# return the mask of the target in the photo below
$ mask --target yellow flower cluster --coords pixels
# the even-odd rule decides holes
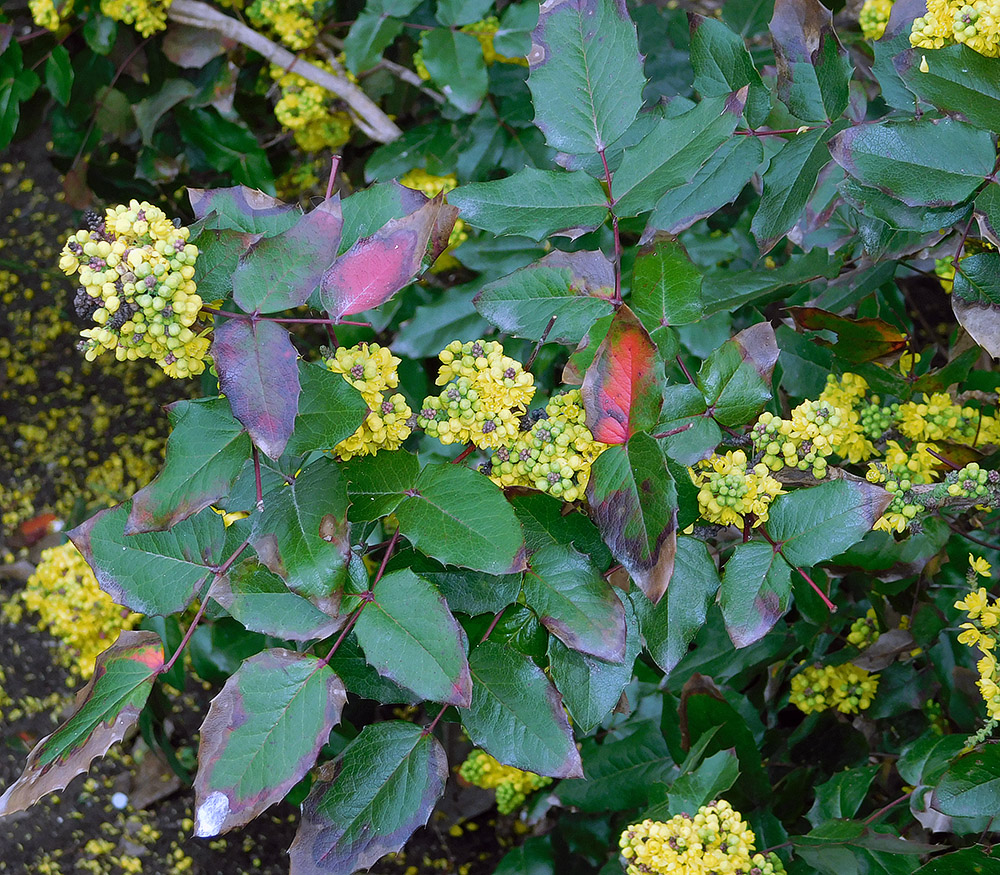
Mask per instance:
[[[457,178],[453,175],[443,176],[432,175],[420,168],[411,170],[399,179],[399,183],[405,187],[423,192],[427,197],[432,198],[443,192],[448,193],[458,186]],[[464,220],[458,218],[450,235],[448,245],[431,267],[431,271],[435,273],[456,268],[461,262],[451,253],[469,237]]]
[[[469,24],[458,29],[462,32],[474,35],[480,43],[485,63],[489,66],[496,62],[527,66],[527,59],[523,57],[510,57],[501,55],[495,51],[494,40],[499,28],[499,20],[494,16],[490,16],[483,20]],[[430,79],[430,75],[423,60],[423,50],[421,41],[421,47],[414,55],[413,59],[415,71],[425,81]]]
[[[954,257],[949,257],[935,259],[934,273],[936,274],[943,289],[949,295],[953,289],[955,270]],[[980,238],[969,237],[965,240],[959,262],[971,255],[995,250],[994,246],[987,241]]]
[[[101,0],[101,12],[109,17],[128,25],[132,26],[144,37],[148,37],[158,31],[165,29],[168,10],[173,0]]]
[[[505,355],[502,345],[498,342],[481,340],[463,343],[457,340],[449,344],[438,356],[442,363],[435,384],[444,387],[439,395],[425,397],[416,423],[425,431],[445,444],[470,442],[482,449],[500,447],[511,443],[518,437],[520,417],[530,403],[535,391],[532,375],[524,370],[521,363]]]
[[[583,498],[588,481],[592,463],[608,446],[595,440],[586,423],[586,416],[579,389],[573,389],[550,398],[544,411],[534,411],[521,420],[521,428],[515,440],[496,449],[488,465],[489,477],[501,487],[520,486],[538,489],[568,502]]]
[[[299,51],[309,47],[318,39],[319,27],[311,13],[312,5],[301,0],[256,0],[247,10],[247,14],[252,24],[259,28],[269,29],[278,37],[283,44],[294,51]]]
[[[823,711],[833,708],[844,714],[854,714],[869,707],[877,691],[879,675],[873,674],[848,662],[838,666],[823,666],[819,664],[808,666],[792,678],[789,702],[806,714]]]
[[[472,751],[459,770],[460,776],[469,783],[482,788],[495,790],[498,810],[502,814],[509,814],[524,804],[528,795],[553,783],[551,778],[502,764],[483,750],[476,749]]]
[[[908,476],[896,474],[888,469],[886,465],[880,461],[871,463],[865,477],[870,482],[880,484],[892,495],[892,499],[880,518],[873,525],[873,530],[900,533],[905,532],[923,506],[910,500],[911,496],[910,490],[913,484]]]
[[[349,113],[334,108],[333,96],[321,86],[308,80],[294,72],[288,72],[279,66],[271,65],[270,74],[281,90],[281,96],[275,106],[275,115],[280,124],[293,133],[297,145],[306,152],[314,152],[324,149],[338,149],[350,139],[352,121]],[[314,64],[332,74],[336,73],[329,61],[313,60]]]
[[[916,441],[934,442],[943,440],[975,446],[996,442],[1000,432],[996,418],[970,406],[962,406],[956,403],[948,393],[941,392],[921,396],[922,400],[900,404],[898,430],[905,436]]]
[[[387,390],[396,388],[398,384],[397,368],[401,360],[392,355],[389,349],[373,344],[362,343],[350,348],[340,347],[324,361],[328,369],[339,374],[362,394],[370,412],[356,432],[338,444],[334,451],[340,458],[346,460],[358,455],[374,455],[380,450],[397,450],[411,433],[410,419],[412,412],[401,393],[389,394]]]
[[[40,616],[39,627],[65,642],[66,649],[57,651],[57,660],[83,679],[92,676],[97,655],[113,643],[119,631],[134,628],[142,617],[116,604],[99,587],[93,572],[81,554],[70,541],[60,546],[44,550],[38,565],[14,603],[5,604],[5,611],[27,608]]]
[[[863,36],[867,39],[877,40],[881,38],[887,25],[893,4],[893,0],[865,0],[859,14],[859,23]]]
[[[627,875],[752,875],[779,875],[785,871],[780,859],[773,852],[768,854],[754,853],[756,837],[740,814],[724,799],[699,808],[694,816],[679,813],[666,822],[647,820],[628,826],[621,835],[619,843],[621,854],[627,864]]]
[[[876,613],[873,608],[869,608],[865,616],[854,621],[847,636],[847,641],[859,649],[864,649],[879,639],[880,633],[877,626]]]
[[[770,504],[775,497],[783,492],[781,484],[770,475],[765,464],[759,463],[748,471],[747,455],[741,450],[727,452],[724,456],[715,454],[707,460],[699,462],[694,469],[689,469],[692,480],[699,489],[699,508],[702,517],[710,522],[743,527],[746,516],[751,513],[757,522],[767,521]]]
[[[1000,637],[1000,605],[995,598],[991,600],[985,588],[981,587],[977,590],[973,590],[963,599],[956,602],[954,607],[967,613],[969,621],[961,625],[962,631],[958,637],[958,642],[973,647],[978,647],[982,655],[977,664],[980,677],[977,684],[986,705],[990,720],[1000,720],[1000,674],[998,670],[996,654],[997,644]],[[968,577],[971,588],[978,576],[989,577],[991,565],[980,557],[974,557],[969,554],[970,567]]]
[[[189,229],[173,224],[158,207],[135,201],[108,209],[103,218],[91,213],[88,219],[89,230],[80,230],[69,237],[62,251],[59,266],[68,277],[78,273],[81,285],[74,302],[78,314],[93,321],[97,327],[82,330],[82,349],[89,362],[105,351],[113,351],[119,361],[151,358],[171,377],[180,378],[197,375],[204,370],[210,342],[206,330],[196,334],[195,324],[203,304],[193,279],[198,248],[188,242]]]
[[[62,0],[58,2],[54,0],[29,0],[29,9],[35,24],[51,31],[56,31],[71,14],[74,6],[74,0]]]
[[[949,44],[962,43],[977,52],[988,57],[1000,57],[1000,0],[974,0],[970,3],[965,0],[927,0],[927,12],[914,20],[909,42],[916,48],[937,49]]]

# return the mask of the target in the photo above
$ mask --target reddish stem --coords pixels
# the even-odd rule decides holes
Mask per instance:
[[[422,732],[423,736],[429,735],[434,729],[447,709],[448,705],[444,705],[441,709],[430,725],[424,728]]]
[[[693,427],[693,423],[689,423],[685,425],[665,432],[652,435],[653,439],[659,439],[675,435],[683,432]]]
[[[975,218],[975,213],[969,219],[963,232],[956,251],[952,259],[953,266],[956,276],[960,271],[959,264],[961,255],[964,249],[965,244]]]
[[[259,511],[263,511],[264,506],[262,492],[262,480],[259,453],[256,445],[252,445],[252,455],[254,466],[256,497],[256,506]]]
[[[679,366],[686,377],[692,385],[695,385],[695,381],[683,362],[679,354],[675,356],[675,358]]]
[[[803,133],[809,131],[817,129],[813,127],[806,127],[804,131],[802,128],[790,129],[764,130],[754,130],[750,129],[734,131],[734,134],[739,135],[762,137],[766,136],[779,135]]]
[[[336,175],[342,158],[338,155],[334,155],[331,160],[331,167],[326,194],[326,199],[328,199],[332,196],[335,184]]]
[[[547,325],[535,346],[529,358],[523,368],[526,372],[530,370],[537,355],[541,347],[545,342],[558,317],[554,314],[550,319]]]
[[[506,609],[506,607],[496,613],[480,642],[481,643],[487,640],[491,635]]]
[[[960,470],[961,467],[950,460],[941,455],[935,451],[925,447],[924,450],[953,470]]]
[[[214,315],[254,322],[263,321],[290,324],[320,324],[328,326],[343,325],[349,325],[363,327],[371,327],[370,323],[344,320],[335,320],[327,318],[303,318],[262,316],[258,314],[246,314],[237,312],[227,311],[212,307],[203,305],[201,311]]]
[[[361,603],[352,613],[340,634],[325,657],[321,659],[319,665],[328,665],[330,660],[353,627],[357,621],[361,612],[369,602],[364,599]]]
[[[870,824],[882,815],[901,803],[909,799],[914,791],[911,790],[884,806],[864,820],[863,823],[866,825]]]
[[[611,213],[615,247],[615,258],[614,262],[615,276],[615,284],[613,304],[617,307],[622,304],[621,284],[621,272],[622,246],[620,236],[618,216],[615,211],[615,199],[612,194],[612,176],[606,158],[604,148],[598,150],[603,164],[608,191],[608,206]]]
[[[470,442],[464,450],[456,458],[452,460],[451,464],[459,464],[465,460],[476,448],[475,445]]]
[[[837,613],[837,608],[836,606],[801,567],[793,566],[809,584],[820,597],[831,613]],[[783,552],[781,557],[788,561]]]

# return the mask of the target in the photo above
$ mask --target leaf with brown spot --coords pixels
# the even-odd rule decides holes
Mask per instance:
[[[153,680],[164,663],[163,647],[158,634],[146,631],[122,631],[115,643],[98,656],[92,680],[78,693],[75,713],[53,733],[40,741],[30,753],[23,773],[0,797],[0,817],[27,809],[43,796],[65,787],[75,777],[88,769],[93,759],[104,755],[113,744],[120,740],[137,720],[152,687]]]
[[[814,307],[790,307],[789,311],[799,326],[811,330],[828,330],[837,334],[837,343],[831,343],[821,338],[814,338],[814,343],[834,349],[838,356],[852,363],[860,363],[874,360],[905,349],[908,337],[892,325],[879,318],[848,318]]]

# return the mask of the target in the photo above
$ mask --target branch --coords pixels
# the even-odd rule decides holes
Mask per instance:
[[[363,76],[380,69],[384,69],[403,81],[417,88],[436,103],[442,104],[446,102],[446,98],[440,93],[428,87],[426,82],[415,72],[406,67],[386,59],[382,58],[375,66],[359,75]],[[343,40],[330,36],[323,39],[339,51],[343,50],[344,44]]]
[[[199,0],[174,0],[168,11],[168,18],[178,23],[203,29],[214,30],[224,37],[239,43],[259,53],[266,59],[283,68],[294,72],[331,92],[344,101],[357,116],[361,129],[373,139],[383,143],[390,142],[401,136],[402,131],[363,91],[344,77],[338,77],[302,59],[235,19],[216,10]]]

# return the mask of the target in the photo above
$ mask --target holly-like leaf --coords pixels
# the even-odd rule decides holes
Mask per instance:
[[[702,393],[697,386],[688,383],[666,386],[663,394],[664,400],[659,421],[654,430],[654,435],[664,434],[668,436],[659,439],[668,456],[683,465],[691,465],[710,456],[722,438],[721,428],[708,413],[708,405]]]
[[[200,731],[199,765],[195,783],[195,837],[211,837],[245,824],[284,796],[313,767],[320,750],[339,720],[347,695],[341,680],[315,656],[274,647],[246,660],[212,701]]]
[[[545,675],[526,655],[488,639],[472,650],[469,661],[473,680],[473,694],[470,708],[461,712],[463,724],[474,744],[483,748],[502,763],[552,777],[582,777],[581,761],[559,694]]]
[[[601,573],[586,557],[571,546],[552,545],[541,548],[531,556],[523,584],[525,600],[548,630],[570,648],[610,662],[619,662],[624,658],[626,638],[625,617],[621,602]]]
[[[917,231],[922,233],[947,227],[968,217],[970,207],[967,203],[951,207],[929,207],[925,206],[911,207],[877,189],[862,185],[848,176],[838,185],[838,189],[846,202],[865,216],[879,220],[891,228]]]
[[[296,224],[303,212],[296,204],[286,204],[263,192],[240,185],[229,188],[213,189],[188,188],[188,194],[192,209],[197,219],[202,220],[204,228],[232,230],[253,234],[275,235],[284,232]]]
[[[359,239],[371,236],[391,220],[400,219],[413,213],[426,204],[428,199],[422,192],[401,185],[394,180],[373,185],[352,194],[341,203],[344,222],[341,236],[340,253],[347,252]],[[412,163],[406,163],[407,170]]]
[[[975,215],[980,227],[982,234],[996,246],[1000,246],[1000,184],[990,182],[977,196],[975,200]]]
[[[840,358],[852,363],[866,362],[903,349],[908,341],[907,335],[883,320],[875,317],[861,318],[846,318],[815,307],[791,307],[790,311],[797,324],[804,328],[817,331],[825,330],[837,333],[837,344],[832,344],[820,338],[816,341],[822,345],[832,346]]]
[[[710,603],[715,597],[720,585],[718,570],[704,542],[688,536],[678,536],[674,576],[665,597],[654,605],[640,592],[632,592],[630,596],[649,655],[664,672],[669,674],[688,651],[688,647],[704,624]]]
[[[615,313],[610,326],[585,374],[581,392],[587,415],[587,425],[596,440],[612,445],[625,443],[636,433],[650,429],[655,424],[662,401],[662,373],[655,346],[645,328],[628,307],[623,306]]]
[[[672,784],[664,806],[663,816],[672,811],[694,811],[720,797],[734,784],[740,774],[739,763],[735,750],[730,747],[706,757],[691,771],[684,771]],[[661,815],[657,807],[644,813],[648,817],[657,817]]]
[[[209,508],[174,525],[169,531],[125,536],[124,531],[131,510],[131,501],[112,508],[101,511],[70,532],[69,536],[95,572],[99,585],[117,603],[144,614],[165,615],[181,611],[189,604],[212,569],[222,562],[226,531],[220,516]]]
[[[574,722],[582,733],[588,733],[598,726],[619,702],[625,686],[632,680],[634,663],[643,645],[634,610],[629,602],[624,607],[627,632],[624,660],[620,663],[608,662],[569,648],[553,635],[549,639],[548,657],[552,679],[561,694]]]
[[[181,400],[169,405],[167,410],[172,430],[167,442],[165,464],[155,480],[134,495],[125,534],[130,535],[140,532],[163,531],[212,504],[227,493],[250,455],[251,449],[250,439],[242,425],[233,417],[229,403],[223,398],[208,398],[191,401]]]
[[[367,725],[337,759],[320,767],[317,779],[302,806],[302,821],[289,851],[292,873],[344,875],[367,869],[387,853],[398,851],[417,827],[425,824],[443,790],[449,773],[446,752],[434,735],[411,723],[391,721]]]
[[[787,562],[768,544],[762,541],[752,541],[738,545],[726,564],[722,577],[719,600],[728,633],[736,647],[745,647],[762,638],[788,609],[791,595],[791,570]]]
[[[227,575],[219,579],[212,586],[211,595],[230,615],[249,630],[275,637],[295,641],[306,641],[330,637],[343,626],[347,616],[331,617],[306,599],[290,591],[281,579],[255,559],[247,559],[235,565]]]
[[[652,209],[666,192],[689,182],[716,150],[731,137],[742,115],[747,95],[746,87],[731,95],[703,99],[696,107],[681,115],[660,120],[650,133],[625,153],[620,166],[613,176],[611,189],[615,199],[615,211],[620,216],[635,216]]]
[[[467,642],[464,634],[441,595],[432,585],[406,568],[386,575],[375,585],[371,601],[361,611],[354,630],[368,661],[379,673],[427,700],[467,707],[471,702],[472,685],[466,653]]]
[[[265,237],[242,254],[232,277],[233,299],[240,308],[249,313],[269,313],[298,307],[307,300],[337,256],[343,220],[339,195],[319,203],[287,230],[277,235]]]
[[[682,245],[674,239],[665,235],[656,234],[637,253],[633,268],[630,306],[648,330],[653,331],[662,326],[695,323],[704,315],[701,293],[702,274],[691,262]]]
[[[331,450],[357,430],[361,425],[369,411],[360,393],[339,374],[332,372],[320,363],[298,362],[300,389],[298,411],[294,424],[294,429],[286,447],[287,452],[299,455],[318,450]]]
[[[51,49],[45,65],[45,82],[47,88],[57,102],[63,106],[68,106],[74,79],[74,72],[68,50],[63,45],[59,44]]]
[[[614,284],[613,266],[601,252],[567,252],[555,251],[537,262],[484,286],[474,299],[476,309],[503,332],[533,340],[541,339],[551,319],[555,316],[555,322],[548,335],[548,341],[563,343],[577,343],[597,319],[611,313]]]
[[[515,515],[500,489],[477,472],[460,466],[440,463],[424,466],[412,488],[396,508],[400,531],[421,552],[442,562],[496,574],[511,573],[525,569],[523,533]]]
[[[334,320],[382,305],[430,265],[445,248],[457,214],[457,209],[444,203],[440,195],[403,218],[391,220],[373,234],[359,240],[324,273],[319,293],[320,304]]]
[[[973,255],[961,260],[955,277],[952,298],[952,306],[958,320],[975,341],[993,356],[1000,356],[1000,256],[992,252]]]
[[[55,732],[39,741],[29,754],[23,773],[0,797],[0,817],[26,809],[47,794],[63,788],[75,777],[88,769],[92,760],[105,754],[136,722],[150,692],[154,678],[164,663],[163,647],[158,633],[147,631],[122,631],[115,643],[97,657],[94,673],[89,683],[78,694],[74,713]]]
[[[479,108],[488,89],[488,78],[483,53],[475,35],[445,27],[435,29],[425,34],[421,40],[424,61],[431,78],[441,89],[450,103],[466,114],[475,113]]]
[[[778,350],[774,331],[769,323],[762,322],[741,331],[709,356],[697,374],[697,383],[708,405],[708,413],[723,426],[742,425],[750,420],[771,397],[770,386],[771,376],[778,357]]]
[[[517,601],[521,591],[522,574],[495,575],[443,565],[412,550],[401,550],[396,553],[387,567],[388,571],[408,568],[425,580],[429,581],[444,596],[450,610],[472,616],[489,613],[494,614]]]
[[[402,450],[393,452],[381,452],[376,456],[357,456],[341,464],[341,469],[348,483],[348,494],[351,504],[349,516],[352,521],[368,522],[377,520],[393,512],[405,496],[406,491],[414,487],[420,470],[418,458],[412,454]]]
[[[195,267],[194,279],[200,296],[204,294],[204,300],[224,300],[230,298],[232,293],[232,275],[238,263],[239,256],[261,237],[260,235],[231,229],[213,229],[205,227],[205,223],[216,218],[214,212],[205,220],[200,220],[191,230],[191,242],[198,246],[199,252]]]
[[[861,805],[879,769],[879,766],[867,766],[845,770],[838,773],[822,784],[816,787],[816,797],[812,807],[806,815],[809,821],[815,828],[827,820],[840,819],[848,819],[854,817]]]
[[[355,76],[375,66],[381,59],[383,51],[390,45],[403,30],[403,22],[398,19],[390,17],[377,8],[365,7],[360,13],[350,28],[343,45],[346,66]]]
[[[255,518],[252,543],[263,563],[286,582],[290,590],[317,602],[322,609],[335,614],[340,591],[346,578],[347,555],[342,530],[346,524],[348,504],[346,483],[335,461],[322,457],[303,469],[291,484],[284,484],[264,495],[264,512]]]
[[[817,0],[775,0],[770,30],[774,45],[777,68],[777,91],[779,99],[787,106],[794,116],[804,121],[833,121],[847,109],[852,68],[848,54],[837,38],[833,25],[831,12]]]
[[[530,71],[528,82],[535,109],[535,124],[545,134],[547,143],[558,151],[573,154],[587,154],[602,151],[632,124],[642,104],[642,92],[645,82],[635,25],[630,20],[624,0],[564,0],[564,2],[542,5],[528,58]]]
[[[673,572],[676,549],[677,490],[662,449],[651,436],[639,432],[627,444],[611,447],[600,455],[593,464],[587,491],[591,514],[611,552],[652,602],[658,602],[666,591]]]
[[[283,452],[294,429],[300,391],[296,351],[286,330],[279,323],[238,318],[232,318],[215,327],[211,351],[218,372],[221,391],[228,398],[234,415],[246,428],[254,444],[270,458],[277,459]]]
[[[829,141],[830,153],[848,174],[864,185],[877,188],[909,205],[950,206],[966,200],[993,171],[995,153],[990,133],[952,119],[925,119],[857,125],[844,130]]]
[[[601,570],[606,571],[613,563],[613,558],[604,543],[596,526],[583,512],[566,513],[566,504],[556,497],[534,490],[530,490],[511,495],[511,502],[524,530],[528,551],[532,552],[553,544],[572,545],[591,560]]]

